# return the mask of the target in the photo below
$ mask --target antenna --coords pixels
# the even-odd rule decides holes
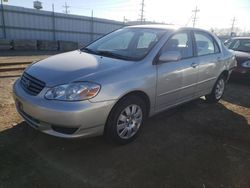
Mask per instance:
[[[66,14],[70,13],[69,8],[70,8],[69,4],[68,6],[66,1],[64,6],[63,4],[63,8],[65,8],[65,10],[63,12]]]
[[[195,27],[197,19],[197,13],[200,12],[200,11],[197,6],[196,6],[195,10],[192,10],[192,12],[194,12],[193,25],[193,27]]]

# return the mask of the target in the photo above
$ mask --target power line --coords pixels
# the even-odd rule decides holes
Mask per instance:
[[[95,6],[93,7],[98,6],[112,6],[116,5],[115,6],[117,5],[126,6],[130,4],[130,2],[126,1],[125,3],[124,0],[121,1],[111,2],[104,2],[106,1],[102,2],[104,1],[100,2],[91,1],[87,2],[84,2],[84,4],[81,4],[77,3],[77,7],[78,6],[90,7]]]
[[[83,6],[82,4],[77,4],[77,6],[71,5],[70,8],[77,9],[87,10],[98,9],[103,9],[101,10],[108,9],[115,9],[113,10],[120,9],[125,9],[129,11],[131,11],[131,6],[132,6],[130,2],[119,2],[119,1],[115,3],[99,2],[88,2],[90,3],[86,2]],[[132,9],[133,11],[133,6]],[[134,9],[135,11],[135,8]]]
[[[135,8],[131,7],[133,8],[129,8],[125,6],[126,7],[122,6],[118,6],[114,7],[116,6],[110,7],[98,7],[98,6],[93,8],[89,7],[74,6],[70,6],[71,9],[75,9],[86,10],[93,10],[91,9],[99,10],[101,9],[103,11],[111,11],[109,10],[116,11],[120,11],[118,12],[123,11],[128,11],[126,12],[133,11],[139,10],[138,9],[134,7]]]
[[[185,25],[185,27],[187,27],[192,19],[193,15],[190,16],[192,17],[190,17]]]
[[[195,10],[192,10],[192,12],[194,12],[193,25],[193,27],[195,27],[197,19],[197,13],[200,12],[200,11],[197,6],[196,6]]]
[[[142,24],[145,20],[144,15],[144,9],[145,3],[144,5],[144,0],[142,0],[141,7],[141,11],[140,9],[141,12],[140,17],[140,21]]]
[[[63,12],[66,14],[70,13],[69,8],[70,8],[69,4],[68,6],[66,1],[64,6],[63,4],[63,8],[65,8],[65,10]]]

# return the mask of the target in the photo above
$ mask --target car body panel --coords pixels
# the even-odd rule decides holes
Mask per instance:
[[[84,130],[87,130],[95,128],[99,130],[98,135],[102,134],[106,119],[110,111],[115,103],[113,100],[100,102],[98,103],[93,103],[87,100],[83,101],[73,102],[67,102],[51,100],[45,100],[44,95],[47,89],[46,87],[38,96],[31,96],[28,94],[21,88],[19,79],[13,86],[14,98],[16,105],[18,111],[25,120],[35,128],[47,133],[57,136],[64,137],[63,135],[68,136],[65,134],[61,134],[54,131],[51,128],[52,125],[58,125],[62,127],[77,128],[77,132],[72,136],[77,137],[83,135],[81,134],[88,135]],[[96,114],[95,118],[91,118],[93,114]]]
[[[240,77],[244,79],[245,78],[250,78],[250,67],[246,67],[242,66],[242,64],[248,61],[250,61],[250,51],[248,47],[248,51],[238,51],[241,49],[233,48],[234,45],[237,41],[246,40],[250,41],[250,37],[233,37],[235,38],[231,38],[229,44],[228,42],[227,46],[235,55],[237,61],[237,65],[235,69],[233,70],[232,75],[235,77]]]
[[[194,68],[190,65],[193,63],[193,59],[185,59],[175,62],[171,62],[159,64],[157,67],[157,73],[158,77],[157,84],[157,94],[156,111],[160,111],[169,107],[170,106],[174,105],[174,103],[178,103],[182,101],[185,101],[189,99],[194,97],[195,93],[195,89],[197,85],[197,79],[198,73],[197,68]]]
[[[46,86],[50,87],[58,85],[64,83],[74,82],[75,81],[84,80],[84,77],[87,77],[91,75],[107,71],[111,72],[123,67],[129,64],[134,63],[133,62],[116,59],[90,54],[76,50],[74,51],[68,52],[53,56],[35,63],[31,66],[27,68],[26,72],[31,75],[40,80],[43,80],[46,84]],[[46,76],[43,75],[46,73]]]
[[[240,75],[244,77],[244,75],[249,77],[250,79],[250,67],[246,68],[248,67],[244,67],[241,65],[245,62],[250,61],[250,52],[248,53],[249,52],[234,51],[236,57],[237,63],[237,67],[234,69],[233,74],[236,75],[240,76]]]

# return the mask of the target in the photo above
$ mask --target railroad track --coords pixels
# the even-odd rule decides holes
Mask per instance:
[[[27,62],[16,62],[0,63],[0,78],[13,77],[19,77],[22,73],[25,68],[30,64],[33,62],[25,61]]]
[[[31,62],[16,62],[12,63],[1,63],[0,66],[0,72],[7,72],[20,70],[24,70]]]
[[[21,52],[13,52],[5,54],[1,54],[0,57],[0,79],[3,78],[7,78],[11,77],[16,78],[14,77],[19,77],[27,66],[32,63],[32,62],[41,60],[49,57],[49,56],[57,54],[58,52],[39,52],[32,53],[34,52],[30,52],[24,51],[26,52],[19,51]]]

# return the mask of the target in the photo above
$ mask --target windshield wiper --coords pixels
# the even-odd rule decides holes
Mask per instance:
[[[81,51],[82,51],[93,54],[98,54],[96,51],[88,48],[82,48]]]
[[[114,53],[111,51],[99,50],[101,51],[96,51],[98,55],[101,55],[113,58],[121,59],[126,60],[130,60],[134,59],[132,58],[118,54]]]

